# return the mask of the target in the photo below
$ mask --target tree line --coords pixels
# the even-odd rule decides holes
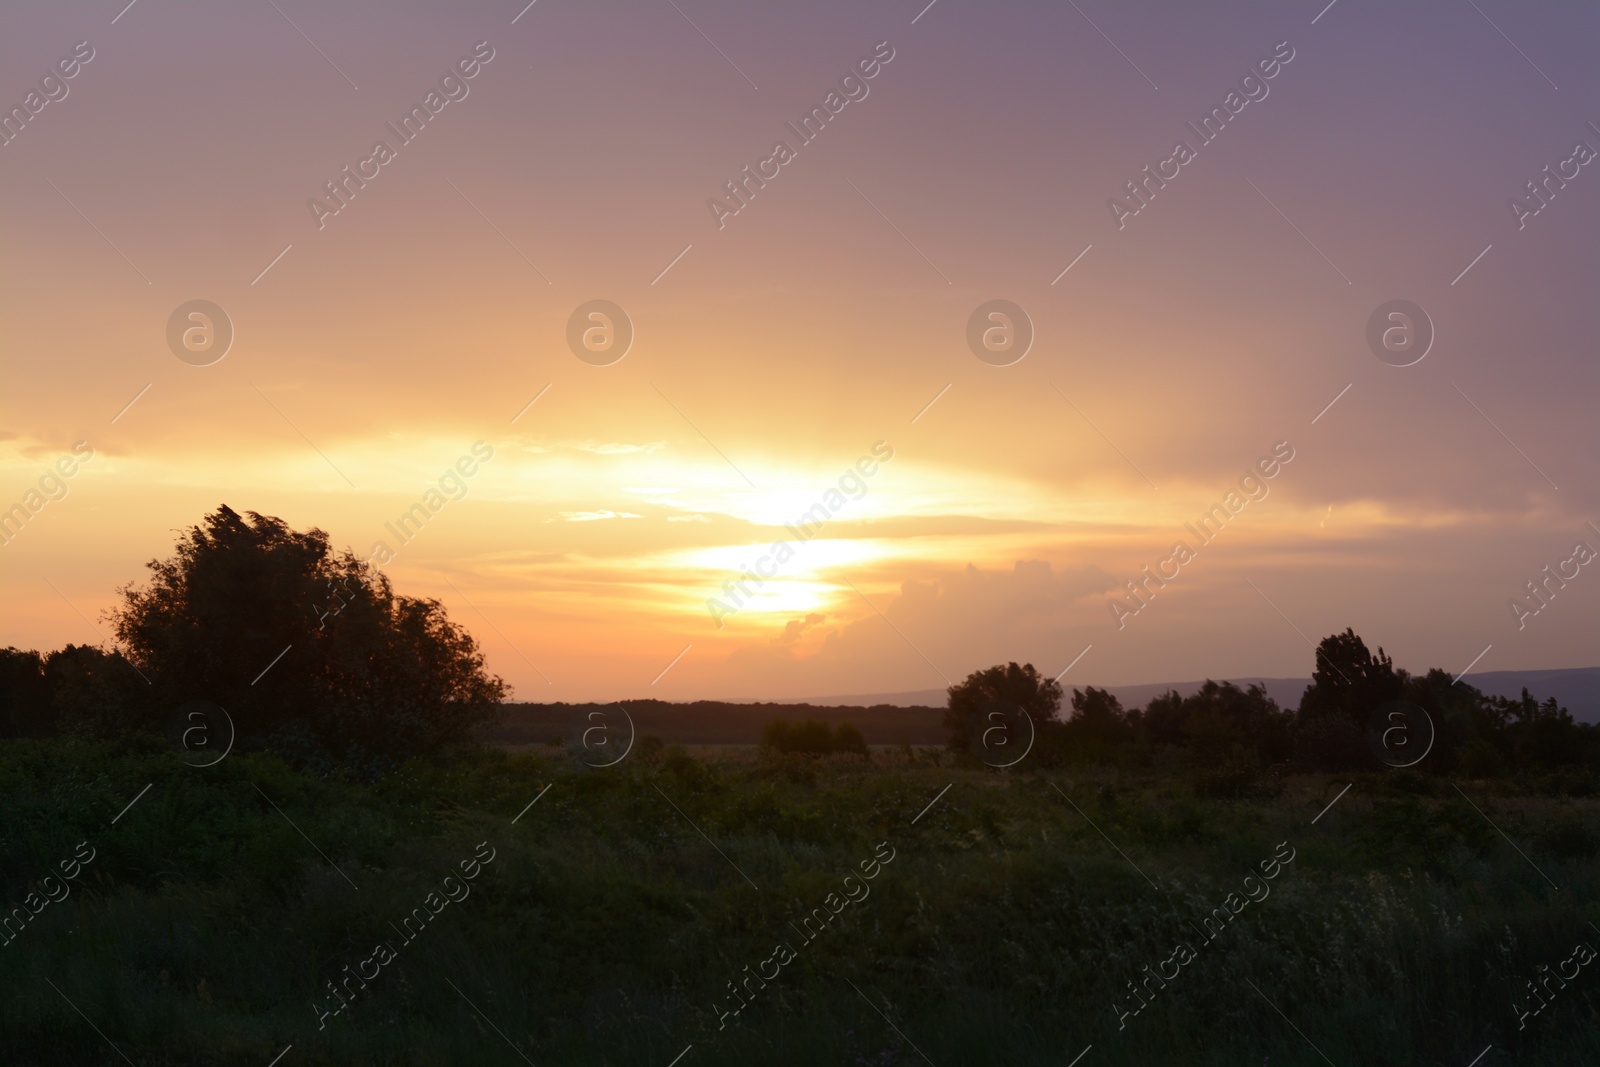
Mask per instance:
[[[1044,766],[1095,764],[1197,771],[1223,792],[1244,787],[1264,771],[1351,772],[1410,767],[1424,773],[1488,776],[1575,768],[1586,774],[1600,769],[1600,727],[1578,723],[1553,698],[1540,702],[1524,689],[1519,699],[1490,696],[1436,668],[1418,676],[1396,667],[1380,646],[1375,654],[1350,628],[1320,641],[1312,679],[1295,710],[1282,709],[1261,686],[1209,681],[1188,697],[1171,690],[1140,708],[1126,708],[1104,688],[1073,689],[1064,715],[1062,687],[1027,664],[1008,663],[976,672],[949,690],[944,722],[949,750],[994,766],[1008,766],[1027,747],[1029,758]]]

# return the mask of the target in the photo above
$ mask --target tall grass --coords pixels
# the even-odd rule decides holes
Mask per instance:
[[[47,906],[0,955],[0,1062],[23,1064],[265,1064],[291,1043],[283,1064],[667,1064],[692,1044],[681,1064],[1066,1064],[1092,1043],[1081,1064],[1465,1064],[1492,1043],[1485,1065],[1600,1062],[1600,967],[1588,966],[1519,1032],[1511,1004],[1541,963],[1555,968],[1582,939],[1595,946],[1600,804],[1591,797],[1458,781],[1482,815],[1451,785],[1419,776],[1359,778],[1326,815],[1311,821],[1350,779],[1296,778],[1252,799],[1209,799],[1183,780],[1094,771],[1051,775],[938,767],[931,759],[694,758],[677,751],[597,772],[562,755],[474,751],[413,765],[374,786],[316,780],[263,756],[236,755],[203,772],[152,748],[27,741],[0,746],[0,890],[14,904],[83,839],[98,849],[65,901]],[[484,840],[497,850],[462,902],[449,904],[408,944],[391,929]],[[793,927],[884,842],[896,852],[857,902],[808,942]],[[1283,841],[1296,857],[1213,941],[1195,929]],[[380,939],[398,945],[398,957],[321,1028],[312,1003],[330,1000],[325,983],[366,958]],[[1127,984],[1168,958],[1181,940],[1197,954],[1123,1029],[1112,1004],[1133,1005]],[[733,982],[783,941],[797,956],[720,1028]],[[152,790],[113,826],[110,820],[149,782]]]

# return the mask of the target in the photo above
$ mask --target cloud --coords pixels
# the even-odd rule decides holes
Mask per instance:
[[[557,512],[557,516],[563,521],[574,522],[582,522],[621,518],[626,519],[638,519],[644,517],[638,514],[629,512],[616,512],[605,509],[573,512],[569,511]]]
[[[652,454],[666,447],[664,440],[642,444],[631,444],[616,442],[606,442],[584,441],[565,446],[576,451],[589,452],[599,455],[615,455]]]
[[[826,616],[815,612],[807,614],[804,618],[790,620],[785,626],[784,630],[771,642],[776,645],[787,646],[796,644],[807,630],[811,629],[825,621]]]

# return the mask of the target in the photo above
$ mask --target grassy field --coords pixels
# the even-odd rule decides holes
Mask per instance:
[[[209,770],[187,767],[151,742],[92,746],[51,740],[0,745],[0,885],[8,907],[38,914],[12,923],[0,952],[0,1060],[8,1064],[262,1064],[346,1064],[668,1064],[888,1065],[1029,1064],[1110,1064],[1419,1064],[1496,1065],[1600,1063],[1600,964],[1563,983],[1553,975],[1581,941],[1600,948],[1600,805],[1591,782],[1449,782],[1412,774],[1257,781],[1234,800],[1205,796],[1182,777],[957,769],[933,752],[874,752],[873,762],[770,758],[752,750],[653,752],[595,771],[555,749],[470,751],[361,786],[298,775],[273,758],[235,754]],[[1522,983],[1549,976],[1546,1008],[1518,1022],[1533,1002]],[[1148,981],[1142,1010],[1128,983]]]
[[[593,723],[604,723],[621,730],[624,708],[638,734],[686,746],[734,744],[757,745],[763,728],[775,720],[818,720],[833,726],[847,722],[860,730],[869,744],[941,745],[946,739],[941,706],[815,706],[810,704],[699,702],[679,703],[651,700],[631,700],[612,704],[560,704],[508,703],[502,706],[500,718],[478,731],[478,739],[509,746],[544,744],[553,738],[572,739]],[[587,718],[592,712],[600,712],[600,718]]]

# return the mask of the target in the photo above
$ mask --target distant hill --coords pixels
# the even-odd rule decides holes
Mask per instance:
[[[1491,696],[1518,697],[1525,686],[1540,702],[1552,696],[1580,722],[1600,723],[1600,667],[1520,671],[1495,671],[1470,674],[1462,680]],[[813,698],[812,703],[820,705],[843,705],[944,706],[946,693],[942,688],[895,693]],[[1151,699],[1173,689],[1185,697],[1199,690],[1203,681],[1180,682],[1104,687],[1126,707],[1144,706]],[[1310,678],[1266,678],[1246,676],[1230,679],[1240,687],[1259,682],[1280,706],[1290,709],[1296,708],[1305,689],[1310,683]],[[1065,685],[1069,695],[1072,685]]]

